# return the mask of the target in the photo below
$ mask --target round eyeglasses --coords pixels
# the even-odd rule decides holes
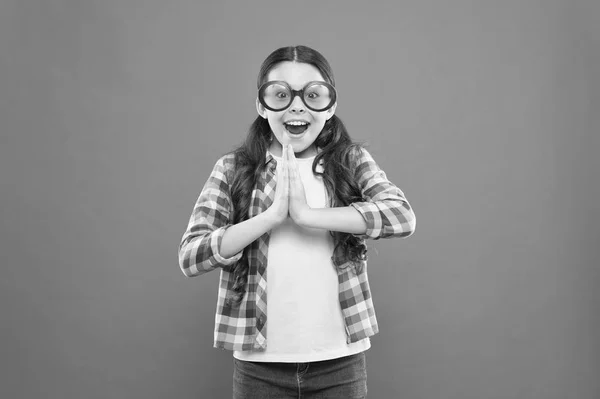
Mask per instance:
[[[317,81],[308,82],[301,90],[292,90],[290,86],[284,81],[269,81],[260,86],[258,93],[258,98],[261,104],[267,109],[273,111],[280,111],[284,110],[290,106],[295,96],[299,96],[308,109],[316,112],[320,112],[328,110],[335,104],[337,95],[334,87],[327,82]]]

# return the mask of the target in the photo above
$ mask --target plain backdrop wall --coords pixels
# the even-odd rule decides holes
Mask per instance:
[[[369,272],[380,330],[367,354],[370,398],[443,399],[596,399],[600,397],[599,237],[599,67],[600,7],[596,1],[381,1],[231,2],[132,0],[3,0],[0,4],[0,176],[1,191],[0,398],[231,398],[232,353],[211,348],[218,272],[186,280],[177,264],[177,249],[195,201],[216,159],[241,141],[255,115],[255,80],[261,62],[274,48],[304,43],[321,51],[334,67],[340,99],[337,111],[356,140],[364,141],[389,178],[404,190],[417,215],[417,231],[410,239],[370,242]]]

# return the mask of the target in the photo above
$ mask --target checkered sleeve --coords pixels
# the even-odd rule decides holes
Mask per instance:
[[[376,239],[394,237],[408,237],[414,233],[416,225],[415,215],[408,201],[401,190],[387,179],[385,172],[381,170],[370,154],[366,149],[362,148],[356,153],[356,178],[360,185],[364,201],[350,204],[363,216],[367,224],[367,232],[358,237]]]
[[[242,251],[229,258],[222,257],[219,251],[222,238],[226,230],[230,225],[230,216],[232,208],[226,169],[232,162],[231,156],[225,156],[218,160],[203,188],[195,205],[186,230],[179,246],[179,265],[185,276],[192,277],[200,275],[219,267],[223,268],[233,264],[239,260],[242,255]]]

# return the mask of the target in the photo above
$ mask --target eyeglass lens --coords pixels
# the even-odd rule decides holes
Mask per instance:
[[[328,87],[325,85],[314,83],[306,87],[305,87],[302,94],[302,98],[305,104],[310,108],[316,110],[324,110],[330,105],[333,95]],[[279,83],[273,83],[265,88],[263,92],[263,100],[271,109],[282,110],[288,107],[293,100],[291,90],[286,86]]]

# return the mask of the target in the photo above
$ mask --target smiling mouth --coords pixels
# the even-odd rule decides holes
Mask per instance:
[[[304,133],[308,128],[310,124],[308,122],[300,121],[290,121],[292,122],[288,122],[284,123],[286,130],[290,133],[295,135]]]

